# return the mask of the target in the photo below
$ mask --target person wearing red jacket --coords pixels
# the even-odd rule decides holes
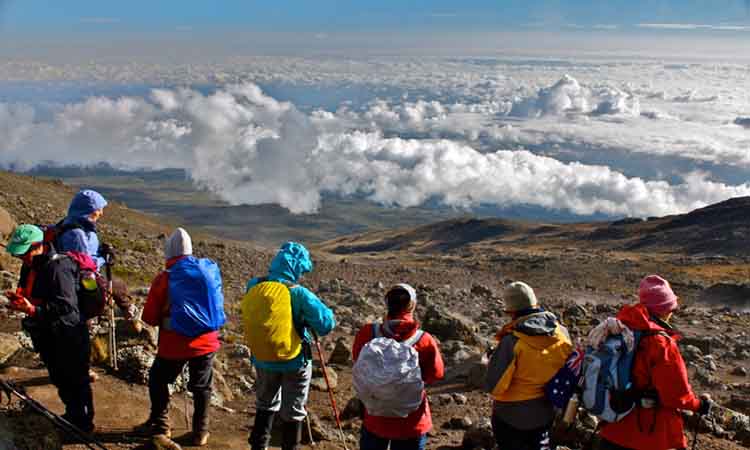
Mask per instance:
[[[668,281],[656,275],[649,275],[640,282],[638,304],[624,306],[616,317],[631,330],[645,332],[639,343],[633,366],[632,379],[636,390],[644,392],[655,391],[657,395],[657,406],[639,405],[619,422],[604,424],[601,429],[599,450],[661,450],[686,448],[687,444],[680,409],[707,414],[712,404],[710,397],[704,394],[700,399],[695,395],[689,383],[686,367],[677,344],[680,337],[668,322],[678,306],[678,297],[674,294]]]
[[[192,392],[194,405],[193,420],[193,444],[200,446],[206,445],[209,437],[208,427],[209,423],[208,411],[211,395],[213,372],[212,366],[214,354],[220,348],[219,331],[208,332],[195,337],[184,336],[163,326],[170,316],[169,293],[169,269],[179,261],[192,255],[192,245],[190,237],[184,229],[178,228],[168,239],[165,244],[166,269],[157,275],[152,283],[142,315],[142,320],[149,325],[160,327],[157,355],[149,373],[149,392],[151,403],[151,413],[149,419],[143,424],[136,428],[137,432],[168,438],[172,438],[168,414],[170,397],[168,385],[175,382],[187,363],[189,368],[189,377],[188,390]]]
[[[405,418],[371,416],[365,409],[360,441],[360,450],[386,450],[390,444],[391,450],[424,450],[427,439],[427,434],[432,428],[432,419],[426,392],[421,406],[415,411]],[[386,295],[387,313],[384,323],[380,325],[382,335],[403,342],[416,334],[420,326],[413,316],[417,302],[416,290],[407,284],[398,284],[390,289]],[[426,385],[432,384],[444,377],[444,363],[437,343],[431,335],[425,332],[421,338],[413,345],[418,354],[422,378]],[[356,362],[364,346],[375,337],[373,331],[373,324],[367,324],[361,328],[354,341],[352,353],[354,362]]]

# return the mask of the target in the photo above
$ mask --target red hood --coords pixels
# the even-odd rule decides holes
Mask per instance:
[[[663,327],[650,318],[650,315],[645,305],[641,304],[634,304],[624,306],[617,315],[617,318],[633,331],[665,332],[671,335],[676,335],[675,331],[671,329]]]
[[[412,313],[405,313],[390,317],[392,316],[387,317],[387,328],[392,332],[390,333],[383,327],[382,329],[384,334],[399,341],[407,339],[415,333],[419,327],[419,323],[414,318]]]

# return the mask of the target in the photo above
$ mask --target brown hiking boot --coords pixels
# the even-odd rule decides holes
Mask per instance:
[[[201,447],[207,445],[210,435],[209,431],[203,431],[199,432],[193,432],[192,439],[192,445]]]
[[[151,436],[155,437],[159,435],[166,437],[167,439],[171,439],[172,433],[170,427],[158,423],[150,419],[145,422],[133,428],[133,432],[138,435],[145,436]]]
[[[175,442],[171,440],[171,438],[163,434],[157,434],[152,437],[152,444],[156,450],[182,450],[181,446]]]
[[[90,369],[88,374],[90,383],[94,383],[99,380],[99,375],[93,370]]]

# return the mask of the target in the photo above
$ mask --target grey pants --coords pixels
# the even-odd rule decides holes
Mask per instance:
[[[290,372],[278,372],[265,370],[256,367],[257,376],[256,385],[256,409],[260,411],[270,411],[276,413],[280,411],[280,418],[286,422],[294,421],[299,422],[303,421],[307,415],[305,408],[308,397],[312,372],[312,363],[308,361],[305,366],[296,371]]]

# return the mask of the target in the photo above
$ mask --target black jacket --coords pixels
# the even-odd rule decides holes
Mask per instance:
[[[31,298],[41,302],[36,308],[34,319],[40,325],[55,328],[60,326],[75,327],[86,321],[79,312],[77,291],[79,272],[78,264],[70,258],[56,253],[51,246],[47,252],[34,258],[31,268],[24,266],[21,271],[19,286],[26,286],[28,278],[34,271],[36,275],[33,284]]]

